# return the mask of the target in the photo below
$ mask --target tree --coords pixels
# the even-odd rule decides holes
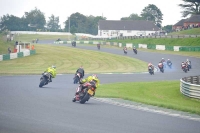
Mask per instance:
[[[17,30],[21,30],[23,26],[20,18],[13,15],[12,15],[6,14],[8,15],[3,15],[3,17],[1,17],[0,22],[0,29],[3,31],[7,29],[8,30],[12,31]]]
[[[49,29],[49,30],[54,32],[59,30],[60,28],[59,21],[59,17],[55,17],[52,13],[51,17],[49,17],[49,21],[47,23],[47,29]]]
[[[181,12],[183,17],[187,17],[189,15],[200,15],[200,0],[183,0],[184,4],[179,4],[179,6],[184,10]]]
[[[24,17],[27,22],[28,22],[29,26],[29,30],[44,29],[44,27],[46,23],[46,22],[45,18],[44,13],[43,13],[39,10],[36,8],[35,9],[30,11],[31,12],[25,12],[25,13]]]
[[[172,25],[167,25],[162,28],[162,29],[167,32],[167,33],[172,32]]]
[[[142,17],[137,14],[133,13],[128,17],[122,17],[121,20],[144,20],[146,19]]]
[[[64,22],[65,26],[65,31],[69,31],[69,23],[70,25],[70,32],[73,33],[86,33],[96,35],[98,32],[98,21],[101,20],[106,20],[106,18],[105,17],[97,16],[98,17],[91,16],[87,17],[89,16],[84,16],[84,15],[77,12],[78,13],[71,14],[69,18]]]
[[[150,4],[142,10],[141,15],[144,19],[145,17],[147,21],[151,21],[155,22],[155,25],[158,25],[156,26],[161,27],[162,22],[163,18],[163,15],[159,8],[153,4]]]

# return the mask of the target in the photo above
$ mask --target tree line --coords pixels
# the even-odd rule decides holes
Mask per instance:
[[[48,19],[47,21],[46,21],[44,13],[39,10],[40,9],[35,8],[35,9],[28,12],[25,12],[23,16],[21,18],[16,16],[7,14],[8,15],[3,15],[0,19],[0,32],[3,31],[7,30],[12,31],[42,31],[61,32],[80,33],[84,33],[96,35],[98,32],[98,21],[100,20],[104,20],[108,19],[106,17],[98,16],[86,16],[80,13],[75,13],[71,14],[69,18],[64,22],[65,26],[63,30],[59,24],[59,16],[56,16],[52,14]],[[142,11],[140,15],[133,13],[131,14],[127,17],[122,17],[121,20],[143,20],[152,21],[159,27],[168,32],[170,32],[172,28],[172,25],[168,25],[163,27],[162,26],[163,15],[161,11],[157,6],[153,4],[149,4],[149,5],[145,7]],[[183,0],[184,4],[179,4],[179,6],[183,8],[182,16],[185,17],[189,15],[196,14],[200,15],[200,0]]]

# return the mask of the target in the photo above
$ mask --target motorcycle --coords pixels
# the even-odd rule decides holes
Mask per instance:
[[[124,49],[124,54],[127,54],[127,49]]]
[[[159,63],[158,66],[161,72],[164,73],[164,70],[163,63]]]
[[[76,73],[74,79],[73,77],[74,81],[74,85],[75,84],[79,83],[81,78],[81,74],[80,73]]]
[[[152,67],[149,66],[148,68],[150,75],[154,75],[154,69],[153,71]]]
[[[133,51],[136,55],[137,54],[137,50],[138,49],[134,48]]]
[[[73,48],[74,47],[76,47],[76,42],[74,40],[72,43]]]
[[[186,73],[187,73],[188,69],[187,65],[186,64],[182,64],[182,66],[181,66],[183,71]]]
[[[40,82],[39,87],[44,87],[42,86],[46,85],[50,82],[50,78],[51,74],[47,72],[45,72],[44,74],[43,72],[41,79],[40,77]]]
[[[90,99],[90,97],[94,96],[96,90],[95,83],[96,82],[90,81],[92,82],[87,82],[83,84],[83,86],[87,86],[81,91],[80,92],[81,87],[80,89],[80,84],[78,87],[76,91],[76,94],[72,101],[73,102],[79,101],[82,105],[83,104]]]
[[[168,67],[171,69],[172,67],[172,63],[171,62],[167,62]]]
[[[190,68],[191,70],[191,61],[190,61],[188,63],[187,61],[188,72]]]
[[[100,44],[97,44],[97,47],[99,51],[100,49]]]

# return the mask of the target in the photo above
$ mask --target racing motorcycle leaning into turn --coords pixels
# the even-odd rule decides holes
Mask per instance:
[[[42,75],[41,79],[40,77],[40,82],[39,87],[44,87],[42,86],[47,85],[50,81],[50,76],[52,75],[48,72],[44,72]]]
[[[94,96],[96,90],[95,83],[96,85],[95,81],[89,81],[91,82],[87,82],[82,85],[85,86],[84,89],[81,89],[81,85],[80,84],[76,90],[76,92],[75,96],[72,101],[74,101],[72,102],[78,101],[82,104],[83,104],[90,99],[90,97]]]
[[[162,62],[159,62],[158,67],[160,70],[160,72],[164,73],[164,66]]]

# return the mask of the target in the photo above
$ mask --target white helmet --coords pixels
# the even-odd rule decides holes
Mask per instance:
[[[52,65],[52,68],[56,69],[56,66]]]

